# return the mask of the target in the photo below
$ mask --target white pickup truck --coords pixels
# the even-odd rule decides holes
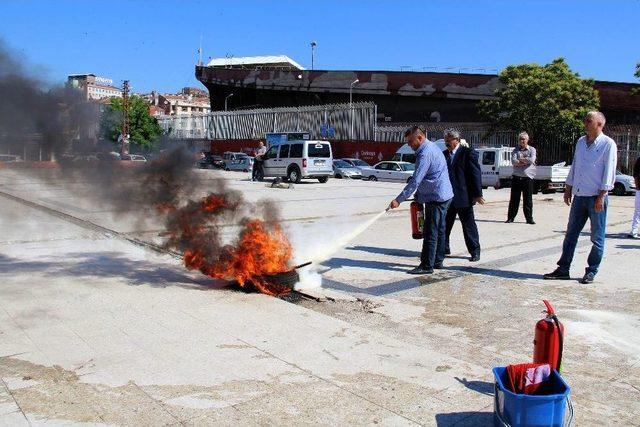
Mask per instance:
[[[505,187],[510,187],[513,170],[513,166],[511,162],[511,155],[514,147],[485,147],[481,148],[475,148],[479,155],[479,160],[482,176],[482,184],[483,188],[493,187],[497,189]],[[571,168],[563,162],[550,166],[536,166],[534,181],[534,193],[542,192],[549,193],[564,189],[566,179]],[[404,144],[397,151],[392,160],[396,161],[415,162],[415,153],[408,144]],[[445,149],[444,139],[441,139],[434,142],[441,150]]]
[[[477,148],[482,174],[482,184],[484,188],[491,187],[498,188],[505,187],[509,187],[513,171],[513,167],[511,161],[511,154],[514,147],[489,147],[485,148]],[[540,192],[549,193],[564,189],[566,179],[571,168],[563,162],[548,166],[536,166],[534,180],[534,193]]]

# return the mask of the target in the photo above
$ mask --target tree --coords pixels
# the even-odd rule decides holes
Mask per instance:
[[[149,104],[144,100],[138,96],[133,95],[129,99],[129,115],[130,143],[145,147],[151,146],[162,132],[162,130],[155,118],[150,115],[149,110]],[[102,114],[100,125],[100,132],[102,136],[113,141],[117,141],[122,131],[123,112],[124,112],[122,98],[112,98],[110,103]]]
[[[563,58],[559,58],[543,66],[536,64],[526,64],[509,66],[501,72],[499,78],[503,86],[495,91],[496,99],[480,102],[480,112],[493,123],[493,129],[520,130],[527,131],[533,141],[568,139],[583,132],[583,120],[586,113],[591,110],[597,110],[599,106],[599,96],[593,85],[593,80],[580,78],[577,73],[572,72]]]

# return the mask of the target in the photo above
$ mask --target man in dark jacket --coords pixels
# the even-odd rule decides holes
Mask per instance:
[[[445,253],[450,255],[449,237],[457,215],[462,225],[465,244],[471,256],[470,262],[480,261],[480,247],[479,236],[473,209],[475,203],[483,204],[481,171],[478,159],[478,153],[473,149],[460,144],[461,134],[456,130],[448,129],[444,133],[445,144],[447,149],[443,152],[447,161],[449,175],[454,194],[453,199],[446,216],[446,240]]]

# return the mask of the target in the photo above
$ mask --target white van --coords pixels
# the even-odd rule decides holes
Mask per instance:
[[[333,174],[333,161],[331,145],[328,141],[301,139],[304,134],[296,133],[290,133],[279,139],[267,138],[270,144],[266,153],[263,157],[262,164],[256,172],[256,176],[260,180],[265,177],[280,177],[285,178],[294,183],[298,183],[302,179],[317,179],[322,183],[326,183]]]
[[[400,147],[393,156],[392,161],[399,161],[404,162],[415,163],[416,158],[415,151],[409,146],[410,145],[406,143]],[[446,147],[444,139],[440,139],[435,141],[426,141],[429,143],[436,144],[441,151],[445,151]],[[463,138],[460,142],[466,144],[466,142]]]

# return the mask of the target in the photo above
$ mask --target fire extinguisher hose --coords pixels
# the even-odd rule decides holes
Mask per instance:
[[[551,317],[555,324],[557,328],[558,332],[559,345],[558,354],[557,366],[556,367],[557,371],[560,372],[563,352],[563,333],[560,327],[561,326],[559,320],[555,314],[554,313]]]

